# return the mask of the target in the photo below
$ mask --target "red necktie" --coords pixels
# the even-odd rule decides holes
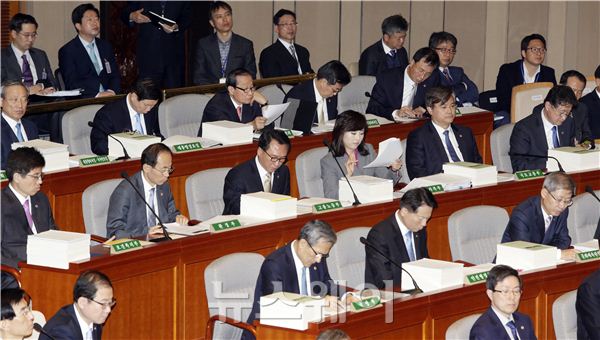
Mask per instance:
[[[236,110],[237,110],[237,114],[241,123],[242,120],[242,106],[238,106]]]

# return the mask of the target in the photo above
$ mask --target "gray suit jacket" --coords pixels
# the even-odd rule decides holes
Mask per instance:
[[[342,173],[336,163],[331,153],[329,153],[320,160],[321,171],[321,177],[323,182],[324,196],[327,198],[338,199],[339,189],[339,179],[343,177]],[[366,175],[375,177],[392,179],[396,181],[401,177],[400,172],[395,172],[385,167],[369,168],[365,169],[363,167],[373,161],[378,156],[371,144],[365,143],[365,145],[369,152],[369,154],[365,156],[358,154],[358,167],[353,171],[353,176]],[[340,157],[336,157],[345,173],[346,173],[345,164],[348,159],[348,155],[346,154]]]
[[[114,235],[118,238],[127,238],[145,235],[148,233],[147,217],[147,209],[142,198],[138,196],[130,184],[124,179],[116,188],[113,192],[110,198],[107,219],[107,238]],[[179,212],[176,208],[173,196],[168,181],[162,185],[156,186],[157,207],[154,209],[164,223],[174,222]],[[129,178],[139,191],[144,195],[144,189],[140,171]]]
[[[45,87],[53,87],[58,88],[58,84],[53,76],[53,72],[46,54],[42,49],[32,48],[29,51],[35,66],[37,75],[38,83],[43,83]],[[22,69],[21,69],[11,46],[10,45],[1,50],[1,81],[4,82],[8,80],[13,80],[22,81]]]

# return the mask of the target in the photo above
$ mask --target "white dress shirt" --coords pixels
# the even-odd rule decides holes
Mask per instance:
[[[304,265],[297,254],[294,247],[296,242],[299,240],[294,240],[291,245],[291,250],[292,254],[297,275],[299,291],[301,290],[302,284],[302,271],[305,270],[306,272],[306,280],[307,294],[312,295],[311,283],[310,278],[310,268],[304,267]]]
[[[83,340],[93,340],[92,336],[93,330],[93,322],[88,323],[90,324],[85,323],[85,322],[82,317],[77,308],[76,304],[73,305],[75,312],[76,316],[82,335]],[[86,335],[90,335],[89,337]]]
[[[445,141],[445,137],[444,132],[447,131],[432,121],[434,127],[440,138],[445,151],[449,162],[453,162],[448,150],[448,148]],[[457,155],[461,161],[465,161],[459,147],[458,142],[451,126],[448,127],[450,141]]]
[[[130,102],[132,94],[131,93],[127,95],[126,102],[130,118],[132,128],[132,132],[136,130],[136,115],[139,113],[135,111],[135,109],[131,106]],[[144,129],[143,133],[148,134],[147,130],[147,126],[145,122],[145,114],[140,113],[140,120],[141,124]]]
[[[410,231],[403,223],[400,218],[399,216],[399,212],[398,210],[395,214],[396,222],[398,223],[402,236],[404,242],[406,247],[407,242],[406,235],[408,231]],[[417,258],[417,254],[415,246],[414,233],[413,231],[412,236],[412,250],[415,257],[416,260]],[[407,248],[407,252],[409,251]]]
[[[258,156],[256,156],[255,159],[256,164],[259,174],[261,182],[261,183],[265,183],[265,181],[267,177],[267,170],[265,170],[262,166],[259,161]],[[275,180],[275,175],[274,177],[272,173],[271,176],[271,190],[274,186]]]
[[[155,188],[153,204],[154,210],[159,217],[160,217],[160,213],[158,208],[157,201],[158,194],[157,189],[157,187],[154,183],[154,185],[147,181],[142,171],[141,175],[144,191],[144,195],[146,202],[150,203],[150,195],[149,191],[151,188]],[[149,208],[146,205],[146,216],[150,215],[154,216]],[[155,170],[153,171],[157,171],[159,170]],[[158,221],[155,222],[158,223]]]
[[[321,96],[317,88],[316,81],[318,80],[314,79],[313,82],[313,87],[315,95],[315,101],[320,104],[321,102],[324,119],[325,122],[329,120],[328,117],[328,113],[326,99]],[[317,116],[318,114],[318,108],[317,110]]]
[[[545,112],[545,108],[543,108],[541,112],[541,116],[543,124],[544,131],[547,143],[548,149],[554,149],[554,145],[552,133],[552,128],[555,126],[549,121],[548,121],[544,113]],[[557,126],[557,135],[560,142],[560,137],[559,132]],[[548,159],[546,164],[546,168],[548,168],[548,163],[552,160]]]
[[[508,335],[509,339],[515,340],[517,340],[513,338],[511,329],[506,325],[509,321],[513,321],[514,323],[514,319],[511,313],[510,318],[507,318],[502,314],[495,309],[496,308],[492,306],[492,309],[499,319]]]
[[[285,39],[278,38],[278,39],[284,46],[289,53],[292,54],[292,52],[290,48],[290,46],[294,45],[294,51],[296,51],[296,47],[293,43],[290,43],[284,40]],[[296,59],[297,63],[298,74],[303,74],[303,72],[301,68],[297,52],[295,52],[292,56]]]
[[[522,70],[523,70],[524,84],[534,83],[538,74],[540,73],[541,67],[542,66],[538,65],[535,73],[530,77],[528,74],[527,69],[524,64],[524,62],[523,61]]]

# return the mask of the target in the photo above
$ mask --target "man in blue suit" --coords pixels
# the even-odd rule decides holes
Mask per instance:
[[[390,69],[398,67],[404,68],[409,64],[407,51],[403,46],[406,38],[409,25],[405,18],[397,14],[384,19],[381,26],[382,34],[382,39],[376,42],[367,48],[361,53],[359,61],[359,75],[368,75],[375,76]]]
[[[110,314],[116,303],[113,294],[113,288],[110,279],[104,274],[97,271],[86,271],[79,276],[75,284],[73,292],[74,303],[63,307],[51,318],[48,321],[43,328],[52,338],[49,337],[44,334],[40,334],[39,340],[65,339],[101,340],[102,332],[103,325]]]
[[[76,7],[72,13],[72,21],[78,33],[76,37],[60,48],[59,53],[59,65],[65,84],[66,90],[83,89],[82,97],[95,97],[112,96],[121,92],[120,73],[115,61],[115,54],[109,42],[97,38],[100,32],[99,11],[91,4],[83,4]]]
[[[486,282],[486,293],[491,302],[490,308],[476,320],[470,332],[469,340],[524,340],[537,339],[531,319],[527,315],[517,312],[523,288],[523,283],[517,271],[509,266],[501,265],[497,265],[490,270]]]
[[[26,112],[28,100],[28,91],[24,84],[19,81],[8,81],[2,84],[2,88],[0,94],[0,107],[2,108],[1,131],[1,152],[0,157],[1,165],[0,169],[5,169],[8,156],[11,151],[11,147],[12,143],[38,139],[38,130],[35,124],[27,119],[22,119]]]
[[[502,237],[501,243],[516,241],[523,241],[554,246],[562,250],[562,257],[567,259],[575,257],[575,249],[569,249],[571,240],[567,226],[568,209],[573,203],[572,199],[575,194],[575,184],[569,175],[562,172],[553,172],[546,176],[539,196],[533,196],[522,202],[513,210],[508,224]]]
[[[420,127],[410,132],[407,139],[406,152],[406,164],[410,179],[441,173],[443,164],[449,162],[467,162],[482,163],[482,159],[478,150],[472,131],[469,127],[454,124],[456,108],[455,99],[452,89],[448,87],[433,87],[428,90],[426,96],[426,103],[427,111],[431,116],[431,120],[426,122]]]
[[[574,121],[571,117],[573,108],[577,102],[574,92],[568,86],[557,85],[550,90],[543,103],[535,107],[532,114],[524,118],[515,124],[510,139],[510,149],[509,153],[513,171],[547,169],[547,162],[554,162],[554,160],[545,158],[548,154],[548,150],[565,146],[575,146],[575,128]]]
[[[581,98],[581,102],[587,106],[589,115],[588,118],[592,136],[593,139],[600,139],[600,65],[595,69],[594,75],[596,86],[591,92]]]
[[[457,39],[453,34],[443,31],[432,33],[429,40],[429,47],[435,50],[438,54],[440,62],[438,69],[439,73],[440,85],[451,87],[454,92],[456,100],[456,105],[461,107],[467,105],[467,106],[474,105],[478,100],[479,94],[477,86],[469,79],[461,67],[454,66],[450,66],[457,51]]]
[[[240,215],[240,205],[241,195],[244,194],[263,191],[286,195],[290,195],[290,175],[288,167],[285,164],[289,161],[287,157],[291,149],[291,144],[289,139],[283,131],[271,129],[264,130],[259,139],[257,153],[256,157],[240,164],[230,170],[226,176],[224,185],[223,194],[224,205],[223,215],[227,215],[231,214]]]

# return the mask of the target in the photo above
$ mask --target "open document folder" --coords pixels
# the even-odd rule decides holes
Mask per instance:
[[[403,149],[399,138],[391,137],[379,143],[379,148],[377,158],[363,168],[386,167],[390,166],[393,162],[401,157],[403,153]]]

